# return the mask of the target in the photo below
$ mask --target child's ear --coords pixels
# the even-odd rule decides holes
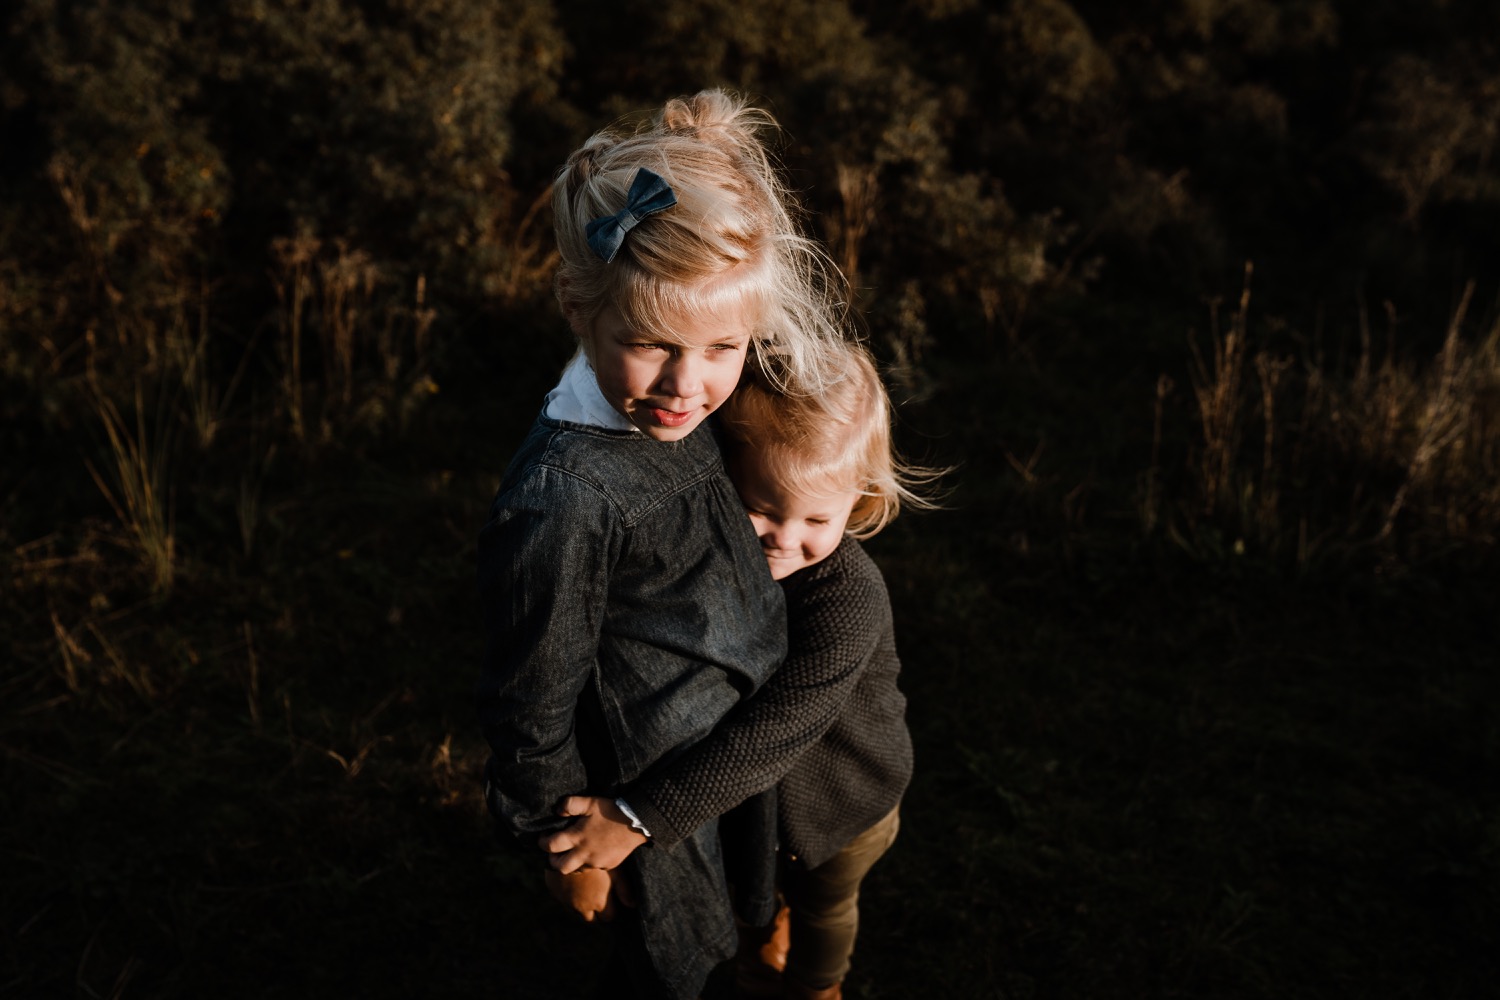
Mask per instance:
[[[563,308],[563,314],[575,336],[581,341],[588,342],[591,336],[591,325],[583,321],[580,310],[575,305],[565,304]]]
[[[563,315],[575,336],[584,343],[591,342],[592,324],[584,319],[583,311],[576,298],[569,294],[569,281],[559,276],[555,288],[556,295]]]

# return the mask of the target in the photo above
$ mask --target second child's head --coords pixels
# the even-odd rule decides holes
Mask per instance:
[[[723,91],[708,91],[667,104],[649,126],[634,131],[606,130],[593,136],[569,158],[554,186],[553,205],[560,264],[555,285],[559,303],[595,371],[605,399],[643,432],[663,441],[687,436],[733,392],[748,359],[772,372],[792,391],[814,392],[827,380],[824,344],[842,338],[840,306],[831,290],[837,285],[818,248],[798,234],[788,208],[789,200],[760,135],[775,124],[769,116]]]
[[[780,580],[833,554],[845,534],[861,539],[875,534],[894,518],[904,500],[926,506],[909,488],[910,472],[893,451],[891,437],[889,400],[869,353],[854,344],[844,344],[833,353],[844,375],[816,396],[788,396],[756,379],[748,379],[721,412],[731,440],[729,470],[757,533],[774,578]]]

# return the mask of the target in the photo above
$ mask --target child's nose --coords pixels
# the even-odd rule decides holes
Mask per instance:
[[[786,551],[793,547],[794,540],[790,529],[785,524],[769,524],[760,536],[764,547],[780,551]]]
[[[669,361],[662,374],[659,387],[666,393],[681,400],[701,394],[703,388],[703,379],[702,366],[704,362],[695,351],[685,351],[679,353]]]

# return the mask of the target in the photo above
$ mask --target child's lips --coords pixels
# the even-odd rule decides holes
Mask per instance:
[[[690,410],[684,411],[676,411],[664,408],[654,407],[650,411],[659,424],[668,427],[682,426],[692,418],[694,411]]]

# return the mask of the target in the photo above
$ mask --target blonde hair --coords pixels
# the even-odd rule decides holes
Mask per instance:
[[[595,133],[567,160],[554,185],[553,202],[556,237],[561,259],[555,289],[562,308],[588,328],[606,305],[613,305],[632,328],[666,340],[676,340],[673,326],[684,319],[700,319],[737,304],[754,309],[753,350],[763,374],[783,392],[819,392],[838,376],[823,345],[843,340],[848,315],[843,277],[817,244],[800,234],[788,205],[793,204],[760,134],[777,127],[771,115],[722,90],[710,90],[668,102],[651,123],[629,132],[620,126]],[[636,175],[642,167],[657,173],[671,186],[678,204],[644,219],[631,229],[613,262],[605,263],[588,244],[585,231],[589,221],[619,212]]]
[[[893,520],[903,504],[926,509],[936,505],[919,491],[936,480],[942,471],[923,469],[904,462],[894,450],[891,431],[892,406],[873,360],[863,347],[843,342],[825,359],[842,370],[842,377],[817,395],[790,396],[754,377],[747,377],[718,411],[734,450],[753,450],[773,484],[801,497],[822,497],[846,492],[852,485],[860,491],[845,532],[860,540],[873,536]]]

